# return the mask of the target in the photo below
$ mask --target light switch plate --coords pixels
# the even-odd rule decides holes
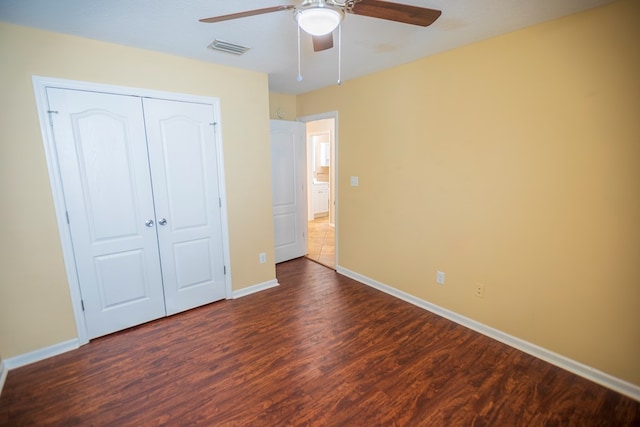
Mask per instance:
[[[351,176],[350,179],[350,185],[354,187],[357,187],[359,185],[359,181],[358,176]]]

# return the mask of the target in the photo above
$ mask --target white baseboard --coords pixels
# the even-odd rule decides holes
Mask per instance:
[[[523,340],[436,305],[416,297],[412,295],[342,267],[338,267],[337,272],[360,282],[452,321],[547,362],[634,399],[640,402],[640,386],[628,382],[536,345]]]
[[[0,362],[0,395],[1,397],[3,387],[5,383],[7,376],[8,371],[9,370],[5,369],[4,363],[1,359]]]
[[[73,339],[68,341],[67,341],[17,356],[5,359],[4,363],[7,370],[13,369],[39,361],[79,348],[79,343],[78,339]]]
[[[25,354],[6,359],[0,363],[0,392],[8,370],[23,366],[79,348],[80,344],[78,338],[60,343]],[[232,292],[232,298],[239,298],[271,288],[279,285],[277,279],[251,286]]]
[[[235,299],[239,298],[255,293],[274,287],[279,286],[277,279],[273,279],[273,280],[265,282],[237,290],[232,292],[232,298]]]

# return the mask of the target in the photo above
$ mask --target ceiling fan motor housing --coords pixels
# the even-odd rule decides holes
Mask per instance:
[[[331,1],[319,0],[304,0],[302,4],[296,7],[294,13],[294,18],[302,30],[313,36],[318,36],[327,34],[333,31],[340,23],[344,17],[344,12],[343,7]]]

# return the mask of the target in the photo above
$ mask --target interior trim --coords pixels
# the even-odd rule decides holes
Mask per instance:
[[[73,350],[78,349],[80,345],[79,339],[73,339],[27,353],[10,358],[5,359],[4,362],[6,369],[8,370],[20,367],[46,359]]]
[[[79,339],[74,339],[63,342],[27,353],[0,361],[0,393],[6,377],[8,370],[24,366],[33,363],[73,350],[77,349],[81,346]],[[242,297],[268,289],[279,285],[278,280],[274,279],[273,280],[247,287],[233,292],[232,297],[233,299]]]
[[[9,370],[5,369],[4,363],[1,359],[0,362],[0,398],[1,396],[3,387],[5,383],[7,377],[8,371]]]
[[[48,87],[76,90],[100,92],[122,95],[206,104],[214,106],[214,123],[221,123],[220,99],[212,97],[169,92],[164,91],[63,79],[33,75],[32,81],[49,176],[59,234],[61,241],[63,257],[77,332],[77,341],[79,345],[86,345],[89,341],[85,319],[82,307],[80,287],[77,277],[75,259],[69,229],[66,220],[66,212],[64,194],[58,165],[54,139],[48,116],[48,100],[46,91]],[[224,159],[221,125],[217,125],[215,129],[216,146],[218,161],[219,194],[221,205],[221,216],[224,264],[228,267],[225,277],[225,288],[226,298],[230,298],[232,291],[232,282],[230,268],[230,246]]]
[[[488,326],[449,310],[416,297],[412,295],[345,268],[338,266],[337,272],[383,292],[393,296],[480,333],[549,363],[629,397],[640,402],[640,387],[601,371],[541,347]]]
[[[240,289],[232,292],[232,298],[235,299],[239,298],[268,289],[274,287],[279,286],[277,279],[272,279],[272,280]]]
[[[334,235],[334,265],[338,265],[339,245],[338,246],[339,226],[338,216],[339,208],[339,122],[338,111],[335,110],[312,115],[298,117],[296,120],[305,123],[305,125],[309,122],[327,119],[334,119],[333,140],[333,162],[330,181],[330,195],[333,191],[333,213]],[[312,185],[312,180],[307,175],[307,186]],[[307,200],[307,207],[310,211],[310,200]],[[305,135],[306,146],[308,146],[308,142]],[[331,207],[329,213],[331,223]],[[310,168],[309,162],[307,167]]]

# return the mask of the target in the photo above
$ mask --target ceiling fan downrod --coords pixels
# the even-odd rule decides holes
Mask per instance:
[[[338,76],[337,85],[340,86],[341,84],[341,25],[339,25],[338,28]]]
[[[300,34],[301,30],[300,26],[297,26],[297,49],[298,69],[298,74],[296,80],[301,83],[303,79],[301,73],[301,53],[300,38]]]

